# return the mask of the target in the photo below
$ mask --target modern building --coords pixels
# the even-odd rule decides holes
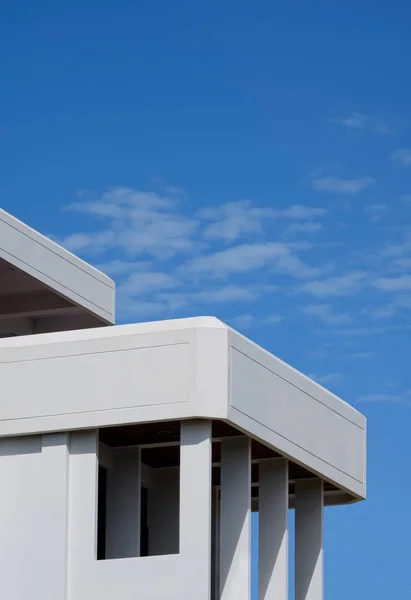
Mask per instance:
[[[323,600],[323,507],[358,502],[366,497],[366,419],[351,406],[215,318],[207,317],[114,326],[114,283],[103,274],[6,213],[0,212],[0,576],[1,598],[13,600],[250,600],[250,544],[252,511],[259,511],[259,542],[258,571],[260,600],[288,600],[288,508],[295,509],[295,600]]]

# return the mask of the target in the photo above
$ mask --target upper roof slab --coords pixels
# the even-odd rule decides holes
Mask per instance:
[[[17,335],[114,324],[115,302],[114,298],[115,288],[114,281],[69,252],[12,216],[0,209],[0,336]]]

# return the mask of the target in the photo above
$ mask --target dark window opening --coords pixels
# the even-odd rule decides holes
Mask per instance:
[[[146,487],[141,487],[141,511],[140,534],[140,556],[149,556],[149,542],[148,519],[148,491]]]
[[[107,495],[107,470],[103,467],[99,465],[98,474],[98,505],[97,528],[97,560],[104,560],[106,557],[106,517]]]

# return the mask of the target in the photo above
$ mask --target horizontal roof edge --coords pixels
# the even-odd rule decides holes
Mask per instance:
[[[115,283],[109,277],[48,238],[1,209],[0,210],[0,257],[15,268],[26,273],[60,295],[64,296],[75,304],[105,323],[114,324],[115,306]]]

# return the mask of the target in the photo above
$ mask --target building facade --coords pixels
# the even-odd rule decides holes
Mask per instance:
[[[288,600],[288,509],[295,509],[295,600],[323,600],[323,547],[324,507],[361,501],[366,497],[366,419],[349,405],[215,318],[208,317],[114,326],[114,283],[106,276],[4,212],[0,212],[0,580],[3,597],[12,600],[251,600],[251,512],[259,511],[259,543],[258,564],[259,600]]]

